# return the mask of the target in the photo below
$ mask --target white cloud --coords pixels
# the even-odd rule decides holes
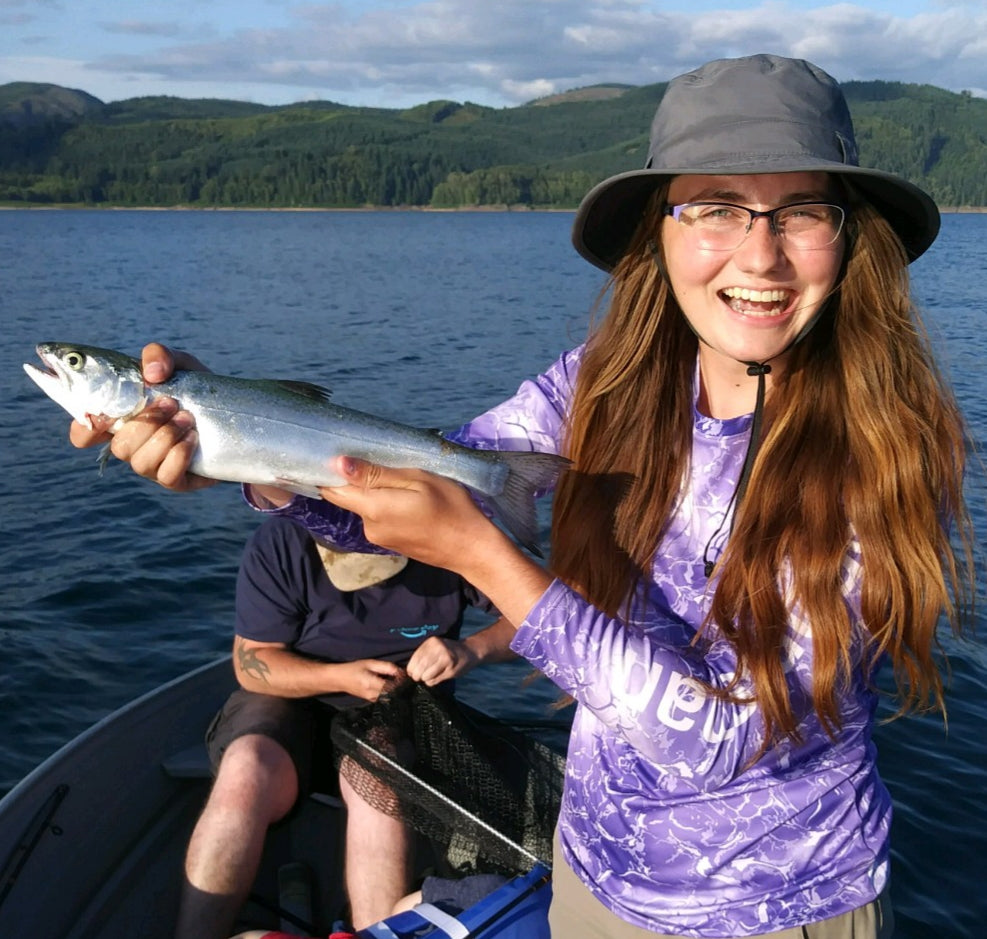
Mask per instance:
[[[606,82],[641,84],[664,80],[712,58],[768,51],[809,58],[841,80],[878,78],[935,84],[956,90],[987,88],[987,11],[984,4],[944,4],[931,0],[920,13],[904,13],[910,7],[875,0],[807,7],[782,0],[770,0],[744,9],[727,0],[717,10],[698,0],[674,10],[656,0],[436,0],[417,2],[384,1],[387,7],[316,3],[299,6],[265,3],[263,20],[242,20],[264,25],[220,26],[217,6],[171,5],[167,20],[133,19],[103,25],[114,32],[118,48],[91,56],[83,67],[75,53],[66,57],[65,72],[88,75],[88,84],[99,97],[144,93],[192,94],[191,88],[213,87],[213,94],[232,97],[234,88],[253,88],[254,98],[274,102],[317,96],[353,102],[399,106],[435,98],[470,99],[492,104],[512,104],[573,87]],[[11,0],[0,0],[0,9],[21,12],[32,7]],[[205,14],[213,18],[208,28],[193,23]],[[0,58],[5,73],[16,56]]]
[[[501,83],[501,88],[506,95],[512,99],[525,101],[543,97],[556,93],[560,90],[554,83],[543,79],[526,82],[518,82],[506,80]]]
[[[135,36],[156,37],[169,39],[180,38],[188,38],[202,35],[203,31],[202,27],[190,27],[177,22],[158,22],[142,20],[122,20],[124,21],[100,22],[100,27],[107,32],[127,36]]]

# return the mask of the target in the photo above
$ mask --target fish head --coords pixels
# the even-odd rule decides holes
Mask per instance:
[[[76,421],[90,428],[96,423],[107,429],[106,425],[124,420],[143,408],[147,400],[147,394],[138,361],[122,353],[90,346],[59,342],[47,342],[37,345],[36,350],[45,368],[25,363],[24,368],[29,377],[53,400],[66,410]]]

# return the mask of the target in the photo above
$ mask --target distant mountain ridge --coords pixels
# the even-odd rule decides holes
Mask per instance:
[[[85,92],[44,83],[16,82],[0,86],[0,201],[15,204],[62,204],[230,207],[482,206],[573,207],[600,178],[643,165],[651,117],[666,85],[596,85],[542,98],[517,107],[497,108],[452,101],[432,101],[407,109],[353,107],[324,100],[273,106],[233,100],[142,97],[107,103]],[[929,191],[942,207],[987,207],[987,100],[928,86],[876,81],[843,84],[857,129],[862,163],[899,173]]]
[[[117,120],[131,118],[139,120],[220,117],[241,117],[264,112],[298,107],[343,108],[348,107],[328,101],[308,101],[285,105],[264,105],[232,99],[188,99],[172,96],[141,96],[108,104],[86,92],[46,83],[15,82],[0,85],[0,120],[16,124],[49,120],[75,120],[85,118]],[[608,100],[618,97],[635,86],[617,84],[602,84],[574,89],[529,101],[530,106],[548,106],[561,103]],[[457,102],[443,102],[460,107]]]
[[[25,82],[15,82],[0,86],[0,122],[16,126],[52,120],[75,121],[88,117],[101,115],[106,105],[97,98],[82,91],[62,87],[57,85]]]

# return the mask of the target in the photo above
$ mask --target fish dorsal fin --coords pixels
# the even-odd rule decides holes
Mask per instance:
[[[262,382],[299,396],[323,402],[331,401],[331,389],[305,381],[287,380],[265,379]]]

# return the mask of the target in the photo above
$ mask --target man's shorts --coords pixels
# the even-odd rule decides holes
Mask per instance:
[[[497,874],[477,874],[458,878],[445,878],[433,876],[426,876],[421,887],[422,902],[433,904],[454,917],[479,902],[500,886],[507,882],[508,878]]]
[[[238,688],[230,696],[207,730],[205,739],[214,775],[227,747],[237,738],[250,734],[259,734],[274,740],[286,750],[294,763],[298,777],[299,800],[313,791],[339,795],[338,779],[330,733],[331,721],[338,711],[330,705],[317,699],[292,699],[250,692]]]

